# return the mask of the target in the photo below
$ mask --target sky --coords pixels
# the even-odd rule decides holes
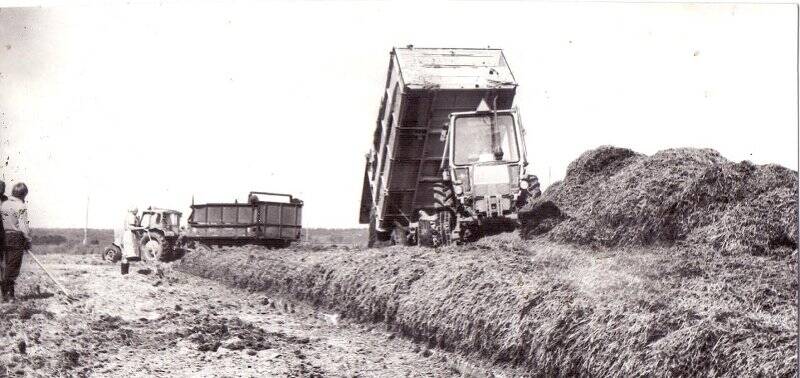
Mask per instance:
[[[250,190],[292,193],[304,201],[304,227],[356,228],[364,166],[385,82],[391,47],[412,44],[419,47],[501,47],[519,84],[516,100],[527,131],[527,149],[532,168],[545,186],[563,177],[569,163],[590,148],[610,144],[649,154],[673,147],[709,147],[734,161],[749,160],[758,164],[776,163],[797,170],[797,9],[795,5],[482,2],[339,2],[195,3],[167,1],[129,4],[0,8],[0,177],[10,184],[23,181],[30,185],[29,205],[33,227],[83,227],[88,197],[89,228],[116,228],[130,205],[174,208],[188,213],[189,203],[243,201]]]

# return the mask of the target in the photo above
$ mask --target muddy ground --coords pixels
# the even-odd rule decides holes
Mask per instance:
[[[234,288],[173,270],[170,264],[148,265],[131,265],[131,274],[124,277],[119,274],[119,266],[102,263],[98,256],[54,255],[39,257],[78,300],[72,304],[56,291],[41,271],[27,257],[18,284],[19,302],[0,304],[0,318],[4,324],[0,332],[0,376],[243,376],[389,376],[516,375],[513,371],[477,366],[451,353],[421,347],[380,327],[350,323],[334,314],[316,311],[304,304]]]

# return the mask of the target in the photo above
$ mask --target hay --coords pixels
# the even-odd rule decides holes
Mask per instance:
[[[233,285],[291,296],[357,321],[383,323],[389,329],[429,346],[457,352],[469,358],[481,357],[498,364],[510,364],[527,369],[531,376],[791,376],[795,375],[796,320],[794,304],[794,262],[765,256],[736,255],[708,258],[708,253],[694,249],[594,251],[542,241],[524,241],[506,233],[471,244],[435,250],[425,248],[396,246],[382,249],[313,251],[297,248],[285,251],[271,251],[240,248],[187,254],[177,269]]]
[[[787,255],[797,248],[797,212],[798,178],[797,172],[775,165],[755,165],[746,161],[739,163],[730,162],[714,150],[685,148],[664,150],[648,157],[627,149],[604,146],[587,152],[569,165],[565,179],[552,185],[534,205],[533,215],[544,205],[550,206],[538,219],[529,220],[522,231],[522,236],[528,238],[546,233],[551,240],[589,245],[618,246],[634,246],[686,244],[695,246],[708,245],[722,254]]]

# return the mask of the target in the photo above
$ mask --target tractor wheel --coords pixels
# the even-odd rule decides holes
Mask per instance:
[[[451,243],[452,231],[454,227],[455,223],[455,216],[450,208],[443,208],[438,211],[437,216],[437,227],[439,235],[440,242],[438,243],[442,246],[446,246]]]
[[[167,258],[166,247],[163,236],[157,233],[151,233],[145,233],[140,240],[141,255],[142,261],[149,262],[161,261]]]
[[[444,246],[451,244],[451,237],[456,221],[455,210],[455,197],[450,185],[443,183],[436,183],[433,188],[434,200],[437,208],[436,233],[438,237],[434,246]]]
[[[438,208],[446,208],[454,210],[455,208],[455,197],[453,192],[450,186],[444,183],[437,183],[432,187],[435,205]]]
[[[532,176],[528,189],[522,192],[518,199],[517,206],[519,213],[529,213],[532,209],[535,200],[540,197],[542,193],[541,191],[539,182],[537,176]]]
[[[122,256],[122,252],[120,248],[114,245],[109,245],[104,251],[102,255],[102,259],[109,262],[114,263],[120,261]]]
[[[452,242],[451,237],[453,229],[455,225],[455,216],[452,210],[448,208],[441,208],[434,214],[435,218],[424,219],[420,219],[417,231],[418,235],[418,243],[423,246],[435,248],[448,245]]]
[[[528,191],[533,199],[540,197],[542,193],[541,190],[539,181],[537,176],[533,175],[531,178],[529,186]]]

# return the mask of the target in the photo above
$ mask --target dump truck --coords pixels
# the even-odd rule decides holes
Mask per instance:
[[[300,240],[302,225],[302,212],[303,202],[289,194],[264,192],[249,192],[247,202],[195,204],[193,199],[187,229],[183,234],[181,242],[186,243],[197,242],[208,245],[242,245],[249,244],[262,245],[270,247],[288,247],[291,242]],[[274,199],[268,201],[264,198]]]
[[[537,177],[532,174],[526,157],[525,132],[521,123],[519,110],[513,106],[517,84],[501,49],[485,48],[417,48],[409,46],[391,50],[385,89],[380,105],[371,149],[366,158],[359,217],[360,224],[369,224],[369,245],[388,243],[408,245],[417,243],[432,247],[476,239],[490,229],[518,227],[518,213],[541,194]]]
[[[138,259],[145,261],[164,261],[174,258],[179,251],[178,241],[181,236],[180,223],[182,213],[176,210],[151,207],[144,210],[137,225],[143,229],[134,231],[134,236],[139,240]],[[122,258],[122,241],[123,230],[114,229],[114,242],[105,249],[102,256],[105,261],[116,262]]]

